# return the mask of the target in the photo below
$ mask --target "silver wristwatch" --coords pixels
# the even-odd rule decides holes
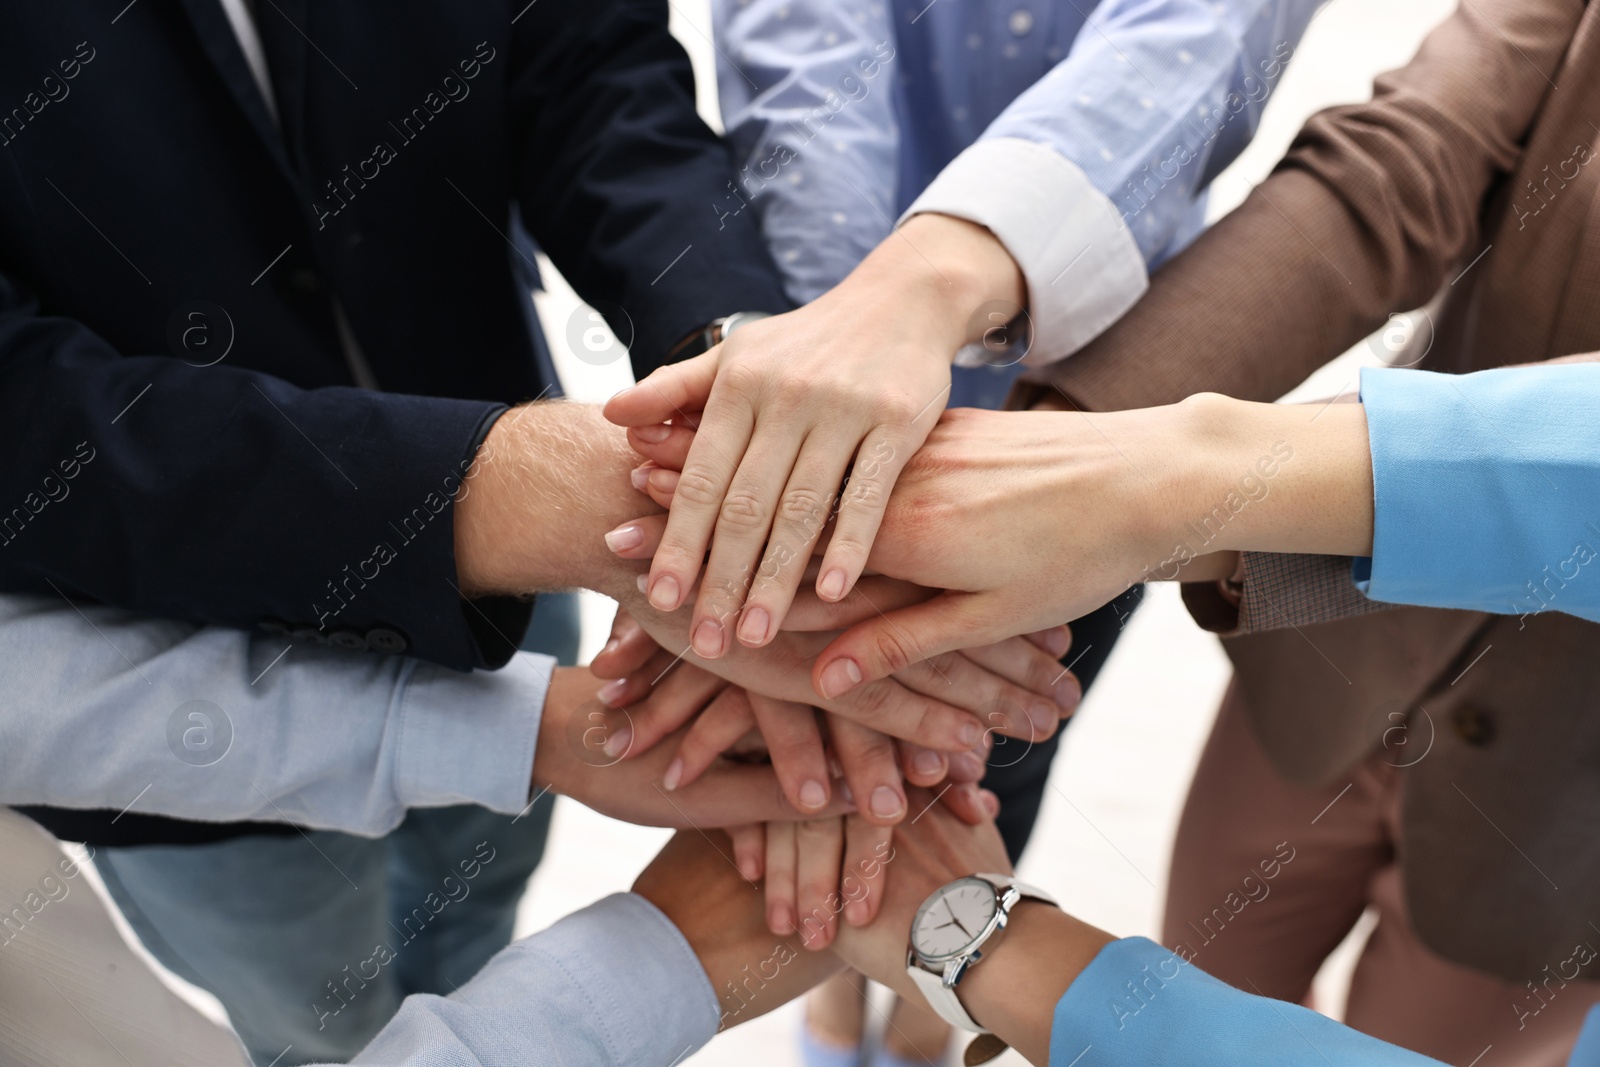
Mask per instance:
[[[984,948],[1007,924],[1011,910],[1021,900],[1030,899],[1056,905],[1055,899],[1043,891],[1004,874],[979,874],[958,879],[933,892],[913,916],[906,971],[935,1012],[950,1024],[980,1034],[989,1032],[973,1020],[958,999],[955,989],[969,968],[984,958]]]

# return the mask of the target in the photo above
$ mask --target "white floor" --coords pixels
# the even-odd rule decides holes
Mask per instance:
[[[1052,891],[1077,915],[1115,933],[1155,935],[1171,840],[1188,782],[1225,681],[1226,662],[1216,641],[1193,626],[1172,587],[1155,587],[1125,633],[1092,695],[1074,720],[1055,766],[1034,842],[1021,873]],[[1212,211],[1219,214],[1238,203],[1281,156],[1306,115],[1324,106],[1367,98],[1373,74],[1404,64],[1425,32],[1454,6],[1447,0],[1331,0],[1315,19],[1269,109],[1254,145],[1214,186]],[[627,885],[668,833],[623,825],[568,802],[558,807],[551,846],[519,916],[519,934],[538,930],[574,908]],[[793,1040],[799,1008],[792,1005],[721,1036],[693,1059],[698,1064],[786,1066],[798,1063]],[[706,0],[684,0],[674,5],[674,28],[699,65],[703,109],[714,115]],[[569,392],[580,399],[602,399],[628,382],[621,365],[597,369],[570,358],[556,328],[551,328]],[[1362,345],[1321,372],[1293,395],[1303,397],[1329,396],[1355,386],[1355,368],[1376,358]],[[1319,1003],[1336,1012],[1342,1001],[1338,993],[1364,933],[1358,930],[1319,980]],[[557,279],[540,310],[553,327],[566,322],[578,303]],[[611,605],[595,596],[585,606],[587,650],[599,647]],[[1001,1063],[1020,1064],[1010,1053]]]

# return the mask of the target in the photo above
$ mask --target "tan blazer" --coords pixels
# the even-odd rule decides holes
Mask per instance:
[[[1372,102],[1329,110],[1310,120],[1277,170],[1237,209],[1159,273],[1144,301],[1097,342],[1050,372],[1055,385],[1085,410],[1166,404],[1203,390],[1269,401],[1400,312],[1433,303],[1436,335],[1421,368],[1462,372],[1600,349],[1600,56],[1600,7],[1575,0],[1471,0],[1429,36],[1411,65],[1378,79]],[[1600,626],[1550,612],[1528,618],[1403,608],[1332,622],[1231,638],[1225,641],[1252,724],[1279,769],[1295,782],[1331,783],[1381,743],[1396,710],[1410,713],[1402,860],[1412,917],[1423,940],[1442,955],[1517,982],[1540,981],[1582,942],[1600,947]]]

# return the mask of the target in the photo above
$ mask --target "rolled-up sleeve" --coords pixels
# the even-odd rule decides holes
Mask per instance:
[[[958,156],[911,205],[904,217],[928,211],[952,215],[986,226],[1003,242],[1022,270],[1028,286],[1030,338],[1024,364],[1050,364],[1079,349],[1127,311],[1148,287],[1147,270],[1186,244],[1199,231],[1200,193],[1252,138],[1268,98],[1318,5],[1318,0],[1235,0],[1220,4],[1188,0],[1112,0],[1097,7],[1064,60],[996,117],[981,139]]]

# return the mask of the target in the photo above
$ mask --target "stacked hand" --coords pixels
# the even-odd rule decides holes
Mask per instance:
[[[763,828],[764,816],[749,812],[749,825],[729,827],[734,861],[747,880],[766,878],[769,926],[776,934],[803,933],[809,947],[828,945],[839,920],[863,924],[877,911],[876,883],[864,876],[886,845],[889,828],[909,815],[901,778],[920,786],[947,786],[942,800],[971,819],[981,814],[975,783],[982,775],[991,731],[1010,728],[1008,714],[996,706],[972,747],[949,755],[881,733],[844,716],[826,713],[806,704],[766,697],[723,680],[709,671],[661,649],[630,614],[619,610],[611,637],[592,665],[596,674],[613,679],[598,694],[621,718],[605,736],[604,747],[615,759],[645,759],[660,772],[662,788],[673,793],[701,784],[711,769],[726,777],[731,749],[742,762],[752,750],[771,765],[793,808],[816,821],[787,815]],[[951,701],[970,701],[972,693],[1011,687],[1005,676],[1033,676],[1036,689],[1060,685],[1059,653],[1065,650],[1065,633],[1053,631],[970,653],[990,667],[956,656],[947,668],[962,680],[942,685]],[[1046,701],[1048,715],[1021,735],[1027,744],[1053,731],[1061,708]],[[829,816],[830,781],[838,775],[833,802],[857,807],[844,822]],[[1077,700],[1077,682],[1061,689],[1069,705]],[[1038,695],[1024,691],[1023,699],[1039,704]]]
[[[755,998],[739,980],[775,953],[770,936],[760,928],[760,899],[721,853],[721,844],[697,833],[679,834],[640,877],[633,888],[663,911],[686,935],[723,1002],[725,1025],[768,1010],[819,982],[846,964],[915,1001],[921,998],[905,970],[912,916],[929,894],[957,878],[976,873],[1011,873],[1004,847],[992,819],[993,797],[979,797],[984,810],[964,821],[919,790],[911,798],[925,814],[896,828],[863,876],[873,880],[882,906],[872,922],[841,928],[829,951],[802,953],[786,939],[777,950],[783,964]],[[1047,905],[1025,901],[1013,909],[1008,927],[961,982],[959,995],[968,1013],[1035,1063],[1046,1063],[1054,1008],[1067,987],[1110,939],[1109,935]]]

